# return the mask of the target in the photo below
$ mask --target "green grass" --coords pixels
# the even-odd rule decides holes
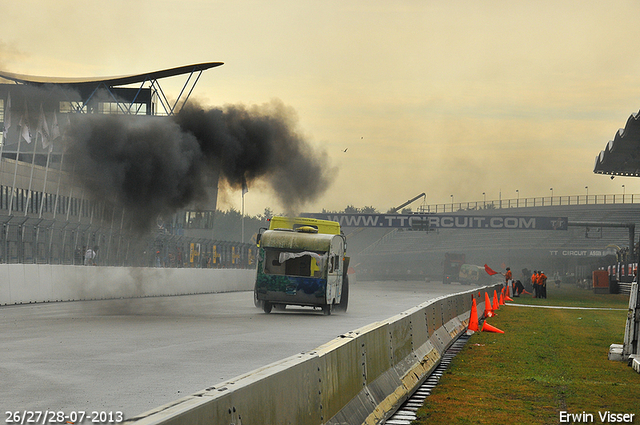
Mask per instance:
[[[594,294],[593,290],[580,289],[573,285],[563,285],[559,288],[549,284],[547,291],[548,293],[548,299],[536,299],[529,295],[524,295],[518,298],[513,298],[515,303],[531,305],[541,305],[581,307],[614,308],[628,309],[629,296],[625,294]]]
[[[609,361],[607,357],[610,343],[622,343],[628,307],[628,295],[595,294],[591,291],[578,289],[573,286],[565,286],[559,289],[549,287],[547,299],[534,299],[529,296],[514,299],[515,303],[610,308],[624,310],[570,310],[508,306],[501,306],[496,317],[488,319],[488,323],[502,330],[505,334],[479,332],[471,337],[461,352],[456,357],[436,388],[419,411],[416,424],[558,424],[560,410],[578,414],[584,412],[594,414],[595,422],[600,423],[598,412],[636,413],[635,423],[640,423],[640,375],[625,363]]]

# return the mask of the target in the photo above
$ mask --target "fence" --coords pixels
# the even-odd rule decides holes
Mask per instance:
[[[581,195],[559,196],[524,198],[489,200],[470,202],[447,203],[427,205],[419,207],[418,212],[425,213],[442,213],[460,211],[471,211],[476,210],[535,207],[554,206],[589,205],[616,204],[631,204],[640,203],[640,195],[636,194],[614,194],[612,195]]]
[[[29,218],[14,223],[10,220],[2,224],[0,236],[0,263],[13,264],[22,263],[31,264],[123,266],[215,268],[252,268],[255,263],[255,245],[245,243],[175,235],[160,231],[155,234],[141,236],[122,230],[117,230],[107,227],[99,227],[86,223],[63,221],[45,223],[41,220]],[[89,248],[95,252],[95,258],[86,258],[85,254]]]
[[[153,233],[143,235],[135,231],[135,217],[132,213],[103,200],[88,199],[84,189],[76,186],[72,178],[55,167],[43,167],[31,162],[2,158],[0,164],[0,188],[0,264],[37,264],[70,265],[95,264],[103,266],[125,266],[215,268],[252,268],[254,263],[255,245],[238,242],[215,240],[211,227],[203,228],[191,226],[184,211],[174,214],[172,219],[167,222],[159,220]],[[95,258],[86,258],[88,248],[96,252]]]

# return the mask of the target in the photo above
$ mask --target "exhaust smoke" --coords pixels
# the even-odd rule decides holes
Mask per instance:
[[[204,109],[194,104],[186,105],[179,114],[170,118],[146,116],[85,114],[73,114],[66,134],[67,152],[73,160],[74,174],[95,199],[126,208],[132,218],[134,227],[142,231],[149,230],[158,216],[166,216],[196,203],[207,202],[207,189],[220,182],[238,190],[244,182],[263,181],[273,193],[276,199],[287,212],[294,212],[307,202],[314,200],[330,186],[333,172],[326,152],[315,149],[297,131],[297,120],[294,112],[278,100],[261,106],[230,105],[223,108]]]

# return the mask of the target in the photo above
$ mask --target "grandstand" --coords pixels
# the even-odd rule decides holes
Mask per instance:
[[[617,256],[626,253],[630,240],[629,229],[625,227],[581,226],[571,226],[572,222],[635,224],[640,226],[639,203],[629,203],[590,203],[586,198],[580,203],[566,203],[561,206],[559,198],[552,202],[546,202],[546,206],[524,207],[524,202],[517,208],[464,209],[453,213],[463,215],[524,216],[567,217],[570,225],[567,231],[471,229],[440,229],[428,231],[365,229],[349,241],[353,264],[358,264],[359,279],[393,278],[398,279],[441,279],[444,256],[447,252],[464,253],[469,264],[483,265],[487,264],[497,271],[509,265],[518,279],[522,269],[544,269],[548,276],[557,272],[562,276],[572,276],[576,278],[588,278],[593,269],[615,263]],[[592,196],[589,200],[593,202],[608,198]],[[640,197],[636,196],[633,201],[639,201]],[[630,194],[626,200],[632,200]],[[533,201],[526,205],[534,205]]]
[[[73,116],[91,114],[169,117],[177,114],[187,102],[202,72],[224,64],[220,62],[207,62],[140,74],[100,78],[66,78],[30,76],[0,71],[0,80],[8,82],[0,85],[0,205],[0,263],[17,263],[82,264],[84,249],[99,247],[99,264],[148,266],[169,265],[194,267],[203,265],[232,266],[249,264],[251,245],[216,241],[211,229],[217,196],[217,182],[212,180],[208,204],[189,207],[159,221],[152,234],[141,236],[131,225],[132,214],[123,208],[115,208],[91,196],[74,175],[75,165],[65,153],[65,129]],[[183,76],[186,80],[179,94],[170,100],[161,86],[161,79]]]

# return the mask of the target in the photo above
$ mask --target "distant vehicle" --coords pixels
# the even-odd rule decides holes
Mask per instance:
[[[462,265],[466,263],[466,258],[465,254],[453,253],[445,253],[445,258],[443,268],[443,275],[442,284],[449,284],[452,282],[459,282],[460,272]]]
[[[479,285],[489,284],[492,280],[490,276],[486,272],[484,266],[481,266],[469,264],[462,264],[460,268],[459,277],[459,282],[464,285],[476,284]]]
[[[479,285],[488,284],[492,281],[491,277],[486,273],[484,266],[473,265],[465,263],[466,259],[465,254],[447,253],[445,255],[444,268],[443,283],[448,284],[452,282],[457,282],[463,285],[468,285],[475,284]]]
[[[349,286],[347,271],[350,259],[346,255],[346,238],[341,232],[339,223],[330,221],[306,218],[272,217],[269,229],[259,234],[257,239],[258,256],[254,294],[254,302],[257,307],[262,307],[265,313],[270,313],[274,307],[283,310],[289,305],[308,306],[321,309],[325,315],[330,315],[333,309],[346,312],[348,306]]]

